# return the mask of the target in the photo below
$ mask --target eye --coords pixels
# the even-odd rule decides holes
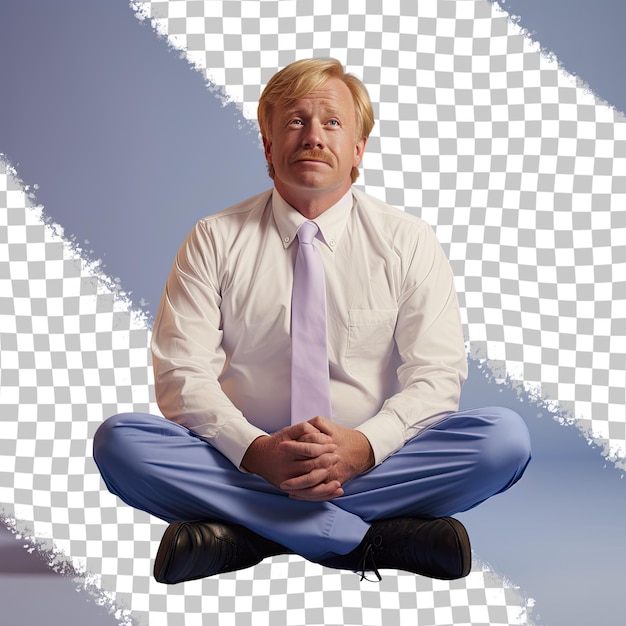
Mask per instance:
[[[340,126],[340,122],[336,119],[332,119],[327,122],[327,123],[329,126],[338,127]]]
[[[288,125],[291,126],[299,126],[303,124],[302,120],[298,119],[293,119],[289,121]]]

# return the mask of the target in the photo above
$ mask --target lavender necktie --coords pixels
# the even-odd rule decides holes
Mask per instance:
[[[299,244],[294,271],[291,326],[292,348],[291,403],[291,424],[306,421],[318,415],[331,419],[329,372],[327,349],[325,285],[322,259],[313,241],[319,229],[315,222],[307,221],[300,226],[297,233]]]

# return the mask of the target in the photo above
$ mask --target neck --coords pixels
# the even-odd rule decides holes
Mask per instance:
[[[307,219],[311,220],[317,217],[336,204],[347,192],[351,186],[351,182],[331,191],[327,190],[322,191],[295,189],[282,185],[277,181],[275,181],[275,187],[285,201],[300,213]]]

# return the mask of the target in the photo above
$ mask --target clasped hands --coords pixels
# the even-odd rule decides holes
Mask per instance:
[[[374,464],[374,455],[368,440],[361,432],[339,426],[326,418],[319,416],[310,420],[287,427],[271,435],[266,435],[256,438],[245,452],[241,465],[245,470],[259,475],[276,487],[284,491],[293,499],[312,501],[326,501],[344,495],[343,485],[352,478],[370,469]]]

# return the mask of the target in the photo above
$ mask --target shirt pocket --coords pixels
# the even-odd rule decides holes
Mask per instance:
[[[346,358],[348,368],[354,374],[375,375],[389,363],[395,345],[394,334],[398,313],[397,309],[368,310],[358,309],[349,310],[349,322]]]

